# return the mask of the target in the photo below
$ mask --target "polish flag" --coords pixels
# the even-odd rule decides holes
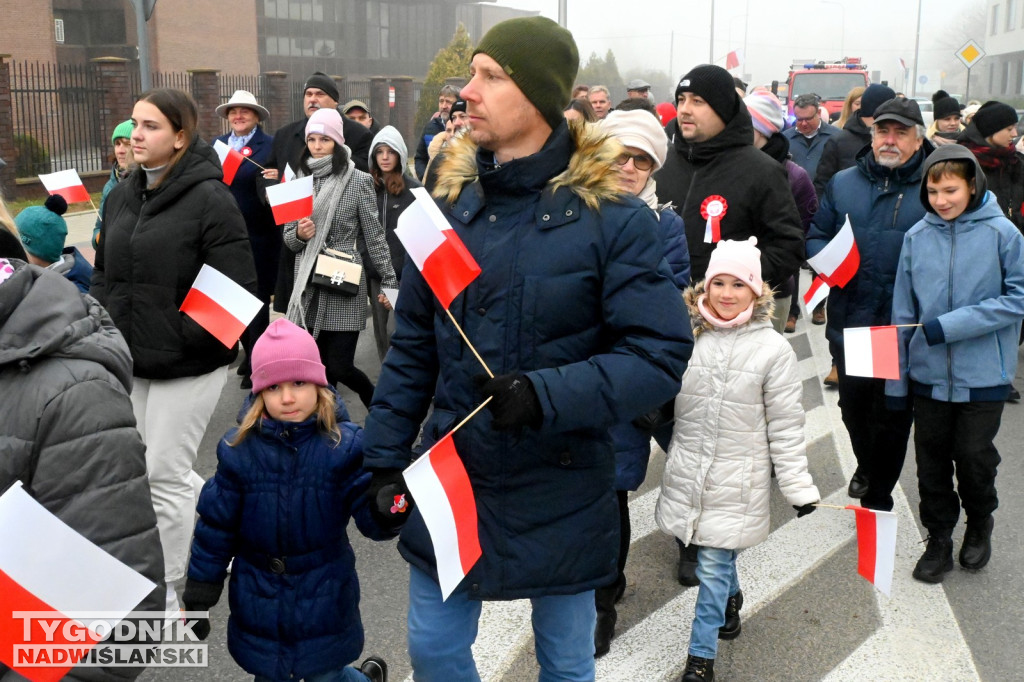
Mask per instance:
[[[19,480],[0,497],[0,593],[3,605],[0,609],[0,662],[34,682],[47,682],[63,678],[79,659],[83,656],[155,588],[156,584],[104,551],[64,523],[26,493]],[[60,660],[51,667],[36,667],[35,662],[42,650],[38,647],[48,647],[51,661]],[[34,664],[26,665],[25,655],[30,652]]]
[[[404,471],[404,478],[428,529],[434,549],[439,581],[445,601],[473,567],[482,554],[478,533],[478,523],[475,499],[468,475],[454,445],[450,432]]]
[[[70,169],[50,174],[42,174],[38,176],[40,181],[50,195],[59,194],[70,204],[90,201],[89,194],[75,169]]]
[[[238,170],[244,162],[245,158],[241,153],[235,150],[221,140],[214,141],[214,148],[220,160],[223,171],[223,181],[227,186],[232,184]]]
[[[858,270],[860,262],[859,252],[855,241],[851,223],[847,217],[845,224],[835,236],[816,256],[807,259],[807,262],[829,286],[843,287],[851,280]]]
[[[886,595],[890,596],[894,569],[897,533],[897,515],[892,512],[872,510],[849,504],[846,508],[855,512],[858,544],[858,573]]]
[[[400,215],[395,233],[444,308],[448,309],[453,299],[481,273],[480,267],[450,225],[425,188],[412,188],[412,192],[417,199]]]
[[[830,288],[823,278],[819,274],[812,282],[807,292],[804,294],[803,299],[808,311],[814,310],[820,302],[826,299],[829,293]]]
[[[726,58],[726,62],[725,69],[730,70],[740,67],[740,57],[738,51],[735,50],[728,53]]]
[[[282,183],[294,180],[296,178],[296,174],[290,165],[286,163],[283,174]]]
[[[896,326],[879,326],[873,327],[844,328],[845,370],[847,375],[873,378],[899,380],[898,334]]]
[[[213,267],[204,264],[179,310],[188,315],[228,348],[233,348],[248,325],[264,304],[244,288]]]
[[[313,209],[313,176],[306,176],[266,188],[276,225],[283,225],[312,215]]]

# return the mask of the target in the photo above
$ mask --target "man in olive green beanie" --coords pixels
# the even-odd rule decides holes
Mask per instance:
[[[390,515],[424,415],[434,405],[424,431],[424,450],[482,403],[486,405],[453,436],[473,494],[473,516],[459,518],[476,536],[459,565],[459,553],[441,549],[430,510],[413,509],[397,546],[410,568],[407,646],[415,680],[480,680],[473,652],[483,602],[530,598],[539,679],[584,682],[595,680],[595,588],[615,583],[618,573],[620,507],[615,489],[616,457],[608,430],[656,408],[676,396],[692,343],[685,306],[669,276],[655,212],[639,201],[623,201],[617,163],[622,147],[593,126],[569,126],[562,115],[578,69],[578,52],[570,34],[548,19],[533,17],[500,22],[484,36],[472,58],[469,82],[459,91],[471,123],[468,135],[455,135],[433,163],[426,179],[440,214],[479,267],[478,274],[456,294],[449,314],[482,353],[476,357],[452,341],[452,322],[436,315],[437,297],[417,268],[406,268],[396,326],[365,424],[363,462],[372,475],[367,495],[377,514]],[[498,374],[488,376],[476,358],[484,359]]]
[[[483,38],[474,51],[474,55],[482,53],[494,59],[504,70],[532,104],[537,108],[550,126],[555,129],[563,119],[563,109],[570,102],[572,88],[578,71],[579,59],[577,47],[570,32],[551,20],[540,16],[507,20],[493,27]]]

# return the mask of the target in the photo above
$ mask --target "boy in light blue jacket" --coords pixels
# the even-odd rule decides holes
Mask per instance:
[[[995,482],[1000,457],[993,442],[999,428],[1002,410],[1016,372],[1017,348],[1024,308],[1024,237],[1001,211],[973,154],[961,145],[945,145],[926,159],[920,195],[928,213],[905,235],[894,289],[892,325],[916,325],[900,329],[900,380],[886,382],[886,396],[899,406],[912,397],[921,520],[929,534],[927,548],[912,575],[923,582],[938,583],[953,567],[951,534],[958,521],[961,503],[967,515],[967,527],[958,560],[965,569],[981,569],[991,558],[992,513],[998,505]],[[952,485],[955,470],[957,489]]]

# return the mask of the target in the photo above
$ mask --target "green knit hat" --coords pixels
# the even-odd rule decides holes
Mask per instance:
[[[62,216],[67,211],[68,205],[65,199],[60,195],[52,195],[47,197],[43,206],[32,206],[24,209],[16,216],[15,221],[23,246],[28,253],[50,263],[60,260],[68,231],[66,222]]]
[[[125,138],[130,139],[134,128],[133,124],[131,120],[126,120],[115,127],[111,137],[111,143],[114,144],[118,138]]]
[[[570,32],[548,18],[535,16],[506,20],[491,28],[477,46],[473,54],[483,53],[496,61],[554,129],[564,120],[562,112],[571,99],[571,90],[579,68],[578,49]]]

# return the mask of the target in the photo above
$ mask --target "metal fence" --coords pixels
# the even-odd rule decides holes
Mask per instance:
[[[101,130],[102,85],[96,67],[91,65],[16,62],[11,62],[11,87],[16,157],[17,177],[28,177],[73,168],[82,173],[107,170],[111,161],[110,130]],[[228,102],[236,89],[250,90],[262,103],[267,79],[261,75],[219,75],[220,102]],[[154,72],[151,81],[153,87],[169,87],[191,92],[193,79],[188,72]],[[370,80],[345,80],[347,99],[370,100]],[[302,117],[303,80],[291,81],[291,121]],[[130,86],[133,100],[142,94],[139,73],[130,71]],[[418,99],[422,84],[414,84],[414,99]],[[222,123],[222,134],[230,131],[225,119]]]
[[[103,136],[96,126],[100,94],[95,71],[88,65],[59,65],[47,63],[11,62],[11,88],[17,176],[26,177],[68,168],[76,168],[81,171],[100,170],[106,165],[109,143],[104,144]]]

